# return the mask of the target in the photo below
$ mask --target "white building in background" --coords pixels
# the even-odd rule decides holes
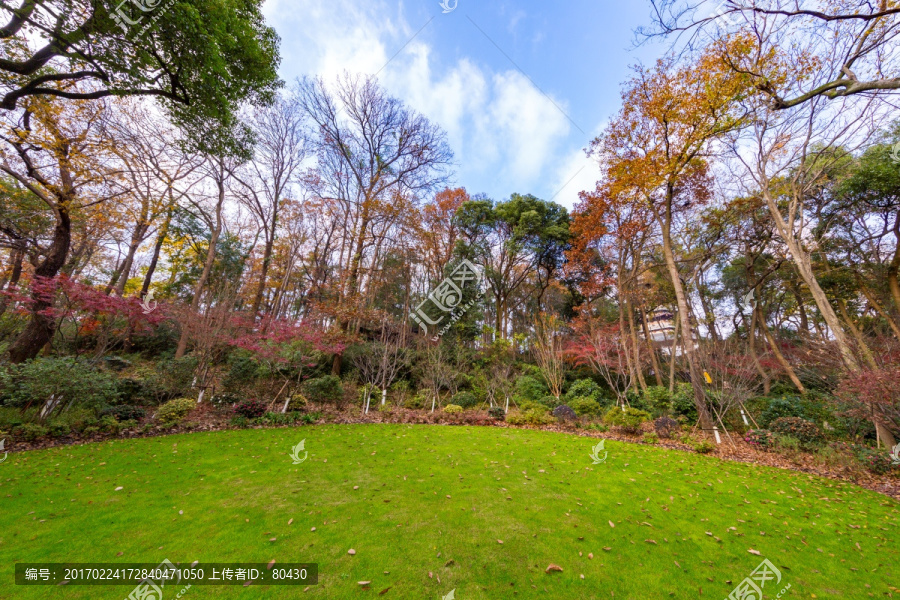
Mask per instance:
[[[650,338],[654,346],[667,354],[671,353],[675,338],[675,313],[670,309],[663,307],[659,307],[651,311],[647,316],[647,328],[649,332]],[[679,338],[679,343],[675,350],[675,356],[681,356],[683,349],[683,331]],[[694,348],[698,346],[695,339]]]

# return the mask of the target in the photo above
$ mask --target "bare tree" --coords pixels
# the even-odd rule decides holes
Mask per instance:
[[[562,389],[565,379],[566,366],[564,351],[564,334],[561,322],[556,316],[542,313],[535,322],[535,333],[533,339],[533,354],[538,365],[552,395],[558,400],[562,393]]]
[[[270,106],[258,109],[253,113],[252,125],[256,140],[254,157],[240,173],[232,173],[240,184],[239,199],[244,203],[261,224],[264,238],[264,245],[257,286],[251,308],[252,314],[258,316],[264,297],[276,238],[285,201],[292,194],[292,186],[307,155],[307,146],[303,128],[304,116],[296,96],[281,96]]]
[[[455,377],[455,371],[449,363],[446,351],[441,343],[428,345],[422,354],[420,363],[422,371],[422,380],[428,388],[432,398],[431,412],[435,412],[435,407],[440,406],[441,392],[451,386]]]
[[[189,197],[190,202],[210,229],[210,237],[203,269],[201,274],[194,286],[190,310],[196,314],[200,306],[204,290],[211,273],[216,257],[216,247],[225,225],[225,216],[224,212],[227,188],[231,173],[234,169],[234,159],[223,157],[208,157],[204,167],[206,174],[215,186],[209,198],[211,203],[204,203],[199,198]],[[189,329],[183,329],[177,347],[175,357],[180,358],[185,354],[189,339]]]
[[[357,368],[365,384],[364,411],[368,414],[372,388],[378,388],[381,393],[381,406],[386,404],[388,388],[393,384],[406,361],[406,349],[402,345],[402,338],[398,332],[391,331],[387,323],[383,322],[378,342],[370,344],[359,354],[354,359],[354,364]]]
[[[299,104],[317,130],[312,143],[318,159],[318,172],[311,182],[320,198],[337,200],[344,208],[344,227],[349,236],[340,251],[342,272],[338,293],[338,303],[345,313],[339,319],[340,328],[346,330],[350,324],[345,312],[354,310],[359,295],[360,273],[372,221],[398,198],[424,193],[444,183],[452,156],[443,131],[424,117],[408,109],[398,100],[387,95],[374,78],[362,78],[345,75],[336,82],[335,91],[330,91],[322,79],[305,78],[298,83]],[[336,354],[332,373],[340,373],[341,355]]]
[[[124,258],[114,271],[107,287],[107,294],[113,290],[121,296],[132,271],[137,251],[151,233],[154,225],[163,220],[158,229],[160,249],[175,205],[186,192],[177,188],[178,184],[191,175],[198,167],[201,161],[196,155],[182,152],[177,132],[159,118],[152,115],[145,106],[135,101],[123,101],[123,105],[115,105],[103,121],[103,125],[110,138],[115,140],[110,149],[120,162],[122,174],[120,185],[123,189],[127,205],[125,209],[132,227]],[[159,250],[155,248],[147,284],[152,276]],[[142,298],[147,290],[142,290]]]

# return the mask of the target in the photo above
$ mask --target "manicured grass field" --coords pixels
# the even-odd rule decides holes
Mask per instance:
[[[589,456],[594,440],[561,434],[496,428],[364,425],[233,431],[118,441],[10,455],[0,469],[0,598],[126,599],[133,586],[26,587],[13,585],[14,562],[195,562],[318,562],[319,585],[311,587],[191,587],[183,599],[382,598],[439,600],[455,588],[456,600],[520,598],[609,599],[724,598],[767,557],[782,572],[782,582],[764,588],[768,599],[790,584],[784,598],[882,598],[900,583],[899,504],[889,498],[849,485],[799,474],[640,445],[606,442],[608,460],[594,466]],[[289,449],[303,439],[310,458],[293,466]],[[564,571],[545,574],[550,562]],[[367,591],[356,582],[372,581]]]

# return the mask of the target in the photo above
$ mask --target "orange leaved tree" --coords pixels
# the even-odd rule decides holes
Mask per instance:
[[[622,93],[623,107],[601,135],[592,144],[592,151],[599,158],[609,194],[647,207],[660,230],[666,267],[674,289],[685,341],[684,350],[689,367],[701,426],[707,429],[713,425],[705,400],[702,372],[694,344],[695,332],[690,317],[690,305],[673,247],[673,226],[680,211],[707,201],[712,192],[707,160],[720,136],[741,126],[744,119],[737,106],[748,87],[748,79],[730,69],[717,53],[707,52],[684,64],[668,59],[661,60],[652,68],[638,68]]]

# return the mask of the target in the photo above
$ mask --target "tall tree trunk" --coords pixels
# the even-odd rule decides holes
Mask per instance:
[[[10,363],[20,363],[35,358],[46,344],[52,340],[56,326],[56,320],[42,313],[52,306],[53,298],[47,298],[33,292],[32,296],[31,317],[25,329],[9,348]],[[52,243],[43,261],[36,268],[34,274],[36,278],[54,278],[66,263],[71,237],[71,223],[69,209],[72,199],[68,198],[57,204],[57,219]]]
[[[763,382],[763,389],[764,395],[769,395],[771,388],[771,378],[769,374],[763,367],[759,359],[756,349],[756,332],[759,315],[758,303],[754,306],[748,330],[748,340],[749,350],[756,369],[762,378]]]
[[[643,374],[640,357],[640,345],[637,336],[637,332],[635,324],[633,306],[629,300],[626,307],[628,317],[629,335],[634,356],[635,366],[639,384],[642,392],[646,393],[648,388],[646,381]]]
[[[878,368],[876,361],[862,333],[856,325],[848,311],[846,303],[842,298],[837,301],[839,310],[843,319],[846,323],[849,330],[856,341],[859,351],[867,365],[873,370]]]
[[[677,301],[678,311],[681,315],[681,322],[683,334],[685,354],[688,362],[695,403],[701,427],[708,430],[712,429],[713,421],[708,410],[704,388],[704,379],[700,368],[696,351],[694,347],[694,334],[691,319],[691,312],[675,258],[671,239],[672,205],[675,193],[674,184],[668,183],[667,190],[666,215],[661,219],[657,219],[660,223],[662,232],[664,256]]]
[[[263,257],[260,274],[260,279],[251,309],[252,314],[256,319],[259,314],[260,309],[265,291],[265,287],[267,282],[267,278],[272,256],[274,243],[274,229],[270,232],[266,232],[266,238]],[[272,227],[276,226],[273,221]]]
[[[794,285],[790,288],[796,300],[798,309],[798,313],[800,320],[800,327],[804,333],[810,333],[809,319],[799,286]]]
[[[357,289],[365,242],[365,238],[369,223],[370,217],[370,202],[367,198],[363,204],[363,209],[360,220],[360,226],[350,264],[350,270],[347,283],[348,294],[346,294],[351,304],[355,304],[357,297]],[[332,364],[332,374],[339,377],[342,367],[342,352],[338,352],[334,356]],[[349,320],[345,319],[340,322],[340,331],[347,333],[349,326]]]
[[[874,293],[862,280],[858,280],[859,285],[861,290],[868,301],[879,315],[886,321],[893,332],[895,337],[900,341],[900,327],[891,315],[885,309],[878,300]]]
[[[677,314],[674,323],[673,339],[670,348],[669,380],[669,393],[671,396],[674,392],[676,365],[676,350],[678,343],[680,328],[680,315]]]
[[[759,323],[760,327],[764,334],[772,351],[779,363],[785,371],[792,382],[801,394],[805,395],[807,391],[797,376],[794,370],[778,347],[775,339],[765,322],[765,318],[760,318]]]
[[[140,296],[142,300],[149,291],[153,276],[157,266],[159,257],[161,253],[161,249],[166,239],[168,232],[172,216],[172,212],[170,209],[158,233],[150,263],[142,285]]]
[[[205,287],[214,263],[216,255],[216,247],[222,228],[222,213],[225,195],[225,190],[224,179],[217,182],[219,189],[219,196],[216,208],[216,220],[212,230],[208,249],[203,271],[194,288],[194,292],[191,307],[191,313],[195,315],[200,304],[203,288]],[[181,334],[175,356],[175,359],[183,357],[186,351],[188,340],[188,330],[184,328]]]
[[[785,221],[775,200],[764,184],[763,193],[767,206],[776,226],[776,230],[790,251],[790,258],[807,287],[824,321],[831,330],[845,366],[852,372],[856,373],[861,370],[838,316],[829,302],[825,293],[819,284],[812,268],[811,258],[796,238],[793,232]]]
[[[720,340],[718,333],[715,314],[704,291],[702,271],[698,269],[698,274],[696,280],[697,288],[697,292],[704,312],[707,328],[714,342],[718,342]]]
[[[628,335],[626,334],[625,315],[625,305],[627,304],[623,299],[620,292],[620,299],[618,303],[620,337],[622,345],[622,351],[625,355],[626,363],[630,376],[631,385],[634,386],[637,381],[637,376],[635,367],[632,361],[632,356],[628,346]]]
[[[9,292],[13,292],[16,288],[21,276],[25,254],[25,247],[18,247],[13,249],[10,257],[11,271],[8,281],[3,284],[2,288]],[[0,295],[0,315],[4,314],[9,304],[9,296],[5,295]]]
[[[124,289],[126,285],[130,275],[136,253],[146,234],[147,228],[146,223],[142,223],[136,227],[132,235],[127,254],[120,269],[116,275],[117,281],[111,282],[115,287],[116,294],[121,297],[124,293]]]

